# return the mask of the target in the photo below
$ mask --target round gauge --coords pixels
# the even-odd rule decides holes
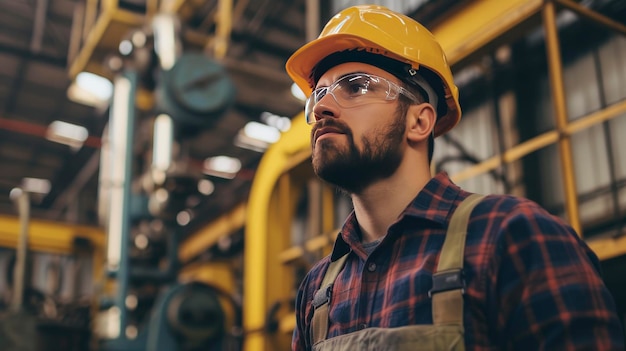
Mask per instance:
[[[163,73],[163,77],[159,105],[176,121],[196,125],[211,125],[215,120],[219,119],[235,100],[235,88],[226,70],[218,63],[200,53],[188,53],[181,56],[171,70]]]

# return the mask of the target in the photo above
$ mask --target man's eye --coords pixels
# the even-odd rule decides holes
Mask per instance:
[[[362,94],[367,91],[370,87],[370,81],[367,79],[355,79],[348,82],[346,90],[350,92],[350,94],[358,94],[358,95]]]
[[[352,83],[349,85],[347,90],[352,94],[360,94],[363,92],[361,91],[368,89],[362,84]]]

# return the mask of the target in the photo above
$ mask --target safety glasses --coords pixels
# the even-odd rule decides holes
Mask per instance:
[[[414,102],[418,102],[418,99],[409,91],[393,82],[379,76],[361,73],[353,73],[342,77],[329,86],[316,88],[305,102],[305,116],[308,124],[313,124],[316,120],[313,110],[316,105],[322,98],[328,94],[332,96],[338,105],[343,108],[351,108],[366,104],[377,102],[384,100],[388,101],[397,99],[400,94],[405,95]]]

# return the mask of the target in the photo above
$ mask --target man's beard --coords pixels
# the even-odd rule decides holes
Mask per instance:
[[[322,180],[335,185],[348,193],[359,193],[375,181],[387,178],[394,174],[401,162],[402,156],[402,142],[406,128],[404,114],[397,110],[397,115],[393,123],[382,131],[374,130],[362,136],[362,150],[358,150],[354,142],[352,131],[342,123],[332,118],[328,118],[320,122],[313,131],[326,126],[337,128],[343,133],[349,144],[347,149],[343,148],[339,149],[336,141],[331,139],[323,140],[313,145],[318,149],[313,152],[312,162],[314,171]]]

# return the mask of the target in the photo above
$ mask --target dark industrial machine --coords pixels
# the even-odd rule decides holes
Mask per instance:
[[[104,138],[100,171],[101,221],[107,232],[106,279],[114,287],[102,295],[98,323],[99,349],[112,351],[209,350],[238,349],[237,340],[228,327],[226,313],[241,314],[238,305],[227,309],[223,305],[236,304],[227,292],[209,284],[196,281],[180,282],[178,255],[181,222],[190,201],[200,203],[204,195],[199,185],[203,178],[201,169],[187,158],[186,141],[198,132],[213,125],[234,102],[235,88],[224,68],[205,54],[185,51],[181,44],[176,15],[156,14],[145,28],[128,33],[128,47],[122,54],[109,56],[107,64],[113,75],[113,99],[109,111],[108,135]],[[136,97],[138,90],[152,91],[155,97],[155,104],[146,111],[137,111]],[[137,127],[148,129],[146,140],[137,140]]]

